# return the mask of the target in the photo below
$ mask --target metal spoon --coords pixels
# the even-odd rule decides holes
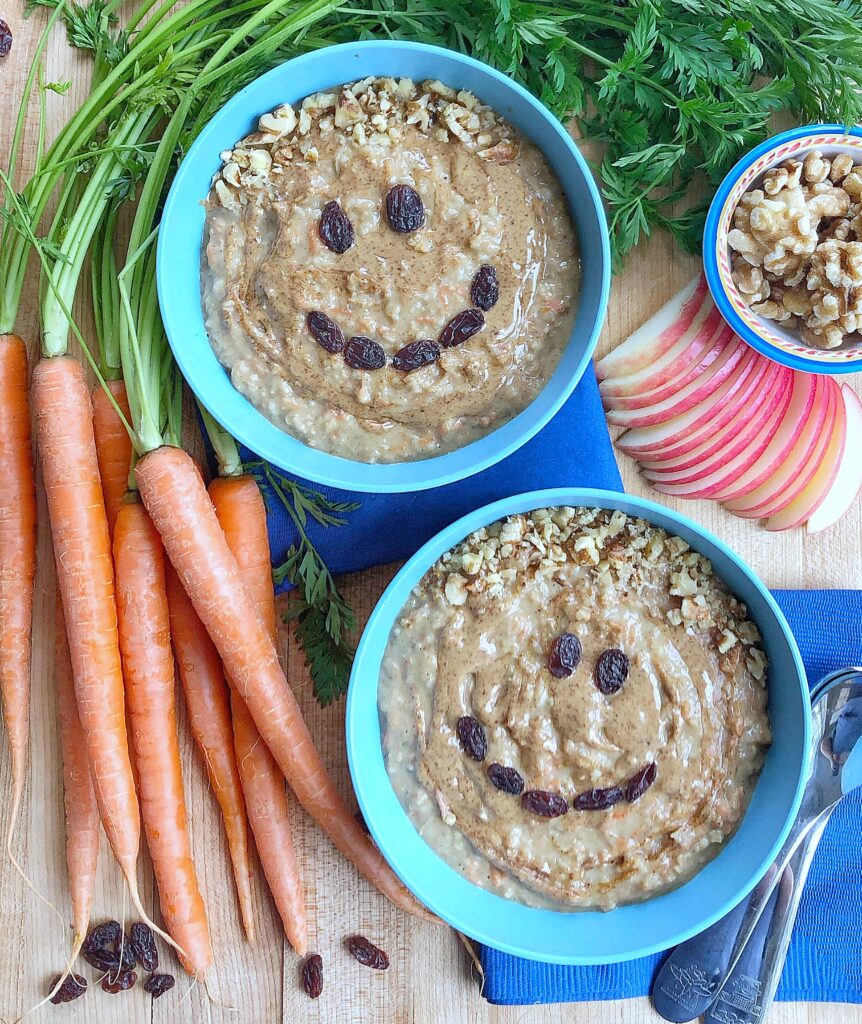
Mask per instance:
[[[843,795],[862,784],[862,743],[857,742],[862,726],[852,700],[862,696],[862,669],[843,669],[821,680],[813,690],[811,767],[798,816],[783,847],[750,898],[713,926],[675,949],[661,967],[654,982],[652,994],[654,1008],[666,1019],[678,1023],[693,1020],[705,1012],[721,990],[752,934],[774,888],[796,850],[812,829],[824,824],[831,811]]]

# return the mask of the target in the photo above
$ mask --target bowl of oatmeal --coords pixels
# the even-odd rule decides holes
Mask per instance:
[[[476,61],[439,48],[396,42],[363,42],[307,53],[253,82],[218,113],[198,137],[179,169],[166,204],[159,240],[158,283],[163,319],[177,362],[199,399],[221,424],[256,453],[305,478],[354,490],[384,492],[437,486],[479,471],[511,453],[544,425],[568,397],[588,364],[605,314],[609,281],[607,228],[595,184],[569,133],[536,99],[503,75]]]
[[[797,369],[820,373],[847,373],[862,370],[862,129],[818,123],[786,131],[764,142],[740,160],[724,179],[711,204],[704,233],[704,264],[711,292],[725,319],[744,340],[772,359]]]
[[[648,954],[680,942],[721,917],[756,884],[784,840],[798,809],[807,764],[809,713],[805,675],[795,643],[770,593],[728,548],[690,521],[652,503],[608,492],[561,489],[521,495],[481,509],[443,531],[404,566],[380,600],[362,636],[351,679],[347,711],[348,754],[356,795],[375,840],[402,880],[441,918],[479,941],[517,955],[563,963],[608,963]]]

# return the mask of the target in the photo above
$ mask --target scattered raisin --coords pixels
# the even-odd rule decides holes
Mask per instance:
[[[440,347],[436,341],[427,339],[410,342],[393,355],[392,364],[397,371],[409,372],[434,362],[440,357],[441,351]]]
[[[311,954],[304,962],[301,969],[302,983],[306,994],[312,999],[317,999],[321,995],[323,988],[322,959],[319,954]]]
[[[377,970],[386,970],[389,966],[389,958],[385,952],[360,935],[355,935],[348,938],[348,949],[352,956],[361,964]]]
[[[87,989],[87,981],[82,975],[71,974],[66,976],[59,988],[50,999],[51,1004],[58,1005],[70,1002],[80,997]],[[49,985],[49,992],[52,992],[62,976],[58,974],[51,981]]]
[[[366,337],[360,336],[354,336],[349,339],[344,348],[344,358],[347,365],[354,369],[365,370],[378,370],[386,365],[386,356],[382,347],[376,342]]]
[[[458,738],[465,753],[474,760],[480,762],[484,760],[487,754],[487,738],[484,729],[477,719],[471,716],[462,716],[457,720],[456,731]]]
[[[121,969],[119,952],[115,949],[109,948],[82,949],[81,954],[85,961],[97,970],[103,972],[115,972]]]
[[[386,207],[388,219],[391,227],[396,231],[402,233],[412,232],[422,227],[425,221],[424,205],[420,196],[412,187],[404,184],[398,184],[391,188],[386,197]]]
[[[4,20],[0,19],[0,58],[7,56],[11,50],[13,41],[13,37],[10,27]]]
[[[115,974],[108,974],[101,980],[101,987],[106,993],[113,994],[128,990],[134,987],[137,981],[137,975],[135,971],[131,970],[125,970]]]
[[[84,951],[91,949],[98,949],[103,950],[114,946],[119,942],[122,935],[122,929],[118,921],[110,920],[96,926],[91,929],[82,947]]]
[[[330,250],[338,254],[343,254],[355,243],[355,233],[352,223],[338,202],[333,200],[325,205],[320,218],[318,231],[321,239]]]
[[[626,680],[629,670],[629,660],[626,654],[618,649],[608,649],[602,653],[597,662],[595,670],[595,679],[596,685],[601,692],[607,695],[612,695],[620,689]]]
[[[541,817],[554,818],[566,814],[569,808],[566,799],[558,793],[536,790],[530,790],[523,793],[522,798],[522,806],[528,811]]]
[[[596,788],[583,792],[575,797],[572,803],[573,810],[602,810],[610,807],[624,800],[624,790],[618,786],[605,788]]]
[[[520,795],[524,789],[524,780],[518,771],[514,767],[504,766],[495,762],[488,767],[488,776],[491,782],[497,789],[509,794]]]
[[[155,973],[149,976],[143,983],[144,990],[152,995],[155,1000],[175,986],[175,979],[171,974]]]
[[[499,298],[499,286],[495,268],[490,265],[482,265],[474,276],[471,287],[471,298],[473,305],[484,311],[490,310],[497,302]]]
[[[630,778],[625,787],[625,798],[627,802],[633,802],[639,799],[654,782],[657,774],[657,767],[655,763],[651,762]]]
[[[318,311],[312,311],[307,316],[307,325],[310,332],[317,342],[328,352],[333,354],[341,352],[344,347],[345,341],[344,335],[340,327],[329,317],[325,313]]]
[[[464,342],[481,330],[485,322],[484,316],[481,310],[476,308],[470,308],[460,312],[445,325],[439,337],[439,343],[444,348],[456,347]]]
[[[577,667],[581,659],[582,649],[580,641],[576,635],[569,633],[561,633],[553,642],[550,649],[548,660],[548,668],[552,676],[556,678],[563,678],[571,675]]]
[[[148,972],[154,972],[158,970],[159,964],[159,957],[153,934],[149,926],[142,922],[135,922],[130,928],[130,948],[139,965]]]

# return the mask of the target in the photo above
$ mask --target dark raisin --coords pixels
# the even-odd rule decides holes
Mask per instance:
[[[651,762],[629,779],[625,788],[625,797],[626,801],[631,802],[638,800],[655,781],[657,773],[657,767],[655,763]]]
[[[307,317],[307,325],[310,332],[317,342],[328,352],[333,354],[341,352],[344,347],[345,341],[344,335],[340,327],[329,317],[324,313],[317,311],[311,311]]]
[[[629,673],[629,660],[626,654],[618,649],[608,649],[602,653],[597,662],[595,670],[595,681],[598,688],[603,694],[610,695],[616,693],[623,685]]]
[[[378,370],[386,365],[386,356],[382,347],[376,342],[366,337],[354,336],[347,341],[344,350],[344,358],[347,365],[354,369],[365,370]]]
[[[409,372],[434,362],[440,357],[441,351],[440,347],[436,341],[427,339],[410,342],[395,353],[392,360],[393,367],[398,371]]]
[[[312,999],[317,999],[321,995],[323,988],[322,959],[319,954],[311,954],[304,962],[301,969],[301,974],[303,987],[307,995]]]
[[[169,974],[165,974],[153,973],[143,983],[144,990],[152,995],[155,1000],[175,986],[175,978]]]
[[[425,222],[425,214],[423,202],[418,193],[410,186],[403,184],[398,184],[391,188],[386,197],[386,207],[388,219],[391,227],[396,231],[402,233],[412,232],[420,228]]]
[[[118,921],[111,920],[102,923],[92,928],[86,938],[82,948],[85,951],[89,949],[98,949],[103,950],[114,946],[119,942],[122,935],[122,929]]]
[[[461,745],[466,755],[478,762],[483,761],[487,754],[487,739],[484,729],[477,719],[471,716],[462,716],[457,720],[456,732]]]
[[[139,965],[148,972],[154,972],[158,970],[159,964],[159,957],[153,934],[149,926],[142,922],[135,922],[131,927],[129,945]]]
[[[108,974],[101,980],[101,987],[106,993],[113,994],[129,990],[134,987],[137,981],[137,975],[135,971],[131,970],[125,970],[115,974]]]
[[[474,276],[471,287],[471,298],[473,305],[484,311],[490,310],[497,302],[499,298],[499,286],[495,268],[490,265],[483,265]]]
[[[445,325],[439,337],[439,343],[444,348],[456,347],[464,342],[481,330],[485,322],[484,316],[481,310],[476,308],[470,308],[460,312]]]
[[[584,792],[576,796],[572,802],[572,809],[577,810],[602,810],[615,805],[624,799],[624,791],[620,786],[605,788],[595,788]]]
[[[497,789],[510,794],[518,795],[523,792],[525,783],[521,775],[515,768],[502,765],[498,763],[492,763],[488,769],[488,776],[491,782]]]
[[[568,810],[568,804],[565,798],[558,793],[536,790],[530,790],[523,793],[521,800],[524,808],[531,813],[548,818],[554,818],[566,814]]]
[[[81,954],[85,961],[97,970],[101,972],[116,972],[121,968],[119,952],[115,949],[110,948],[104,949],[82,949]]]
[[[70,1002],[80,997],[87,989],[87,981],[82,975],[71,974],[66,976],[59,988],[50,999],[51,1004],[58,1005]],[[50,982],[48,991],[52,993],[62,976],[58,974]]]
[[[580,641],[576,635],[569,633],[562,633],[552,642],[548,658],[548,668],[552,676],[556,678],[563,678],[571,675],[577,667],[581,659],[582,649]]]
[[[348,938],[347,942],[349,951],[354,958],[361,964],[377,970],[386,970],[389,966],[389,958],[385,952],[360,935],[355,935]]]
[[[0,58],[7,56],[11,50],[13,38],[10,28],[6,22],[0,19]]]
[[[355,233],[352,223],[337,201],[331,201],[324,206],[319,223],[319,234],[321,239],[330,250],[338,254],[343,254],[355,243]]]

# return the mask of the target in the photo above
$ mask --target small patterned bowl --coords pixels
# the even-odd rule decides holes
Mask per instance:
[[[827,374],[840,374],[862,371],[862,341],[852,340],[835,349],[821,349],[806,345],[795,331],[785,330],[782,325],[754,314],[742,297],[731,277],[727,235],[732,226],[733,213],[743,193],[750,189],[765,172],[791,157],[801,159],[811,150],[819,149],[827,157],[847,152],[858,163],[862,163],[862,129],[830,124],[817,124],[792,129],[770,138],[742,158],[727,175],[713,198],[706,221],[704,236],[704,266],[711,293],[723,316],[740,337],[769,358],[798,370]]]

